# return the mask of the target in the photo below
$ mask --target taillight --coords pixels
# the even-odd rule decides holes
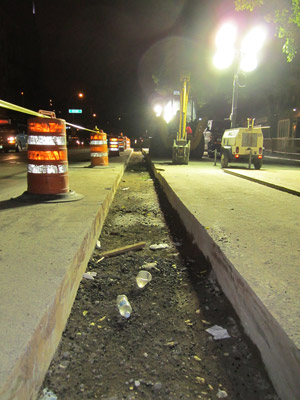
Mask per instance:
[[[239,154],[235,154],[235,157],[236,159],[239,158]]]
[[[262,159],[262,155],[258,155],[258,158],[261,159]]]
[[[239,147],[236,147],[236,153],[239,153]]]
[[[262,154],[262,148],[260,146],[259,150],[259,154]]]
[[[16,138],[14,137],[8,137],[7,139],[8,143],[13,144],[16,142]]]

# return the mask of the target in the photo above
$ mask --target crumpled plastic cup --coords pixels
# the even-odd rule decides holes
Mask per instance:
[[[138,274],[136,278],[136,281],[139,288],[143,288],[151,281],[152,277],[151,273],[149,271],[141,270]]]

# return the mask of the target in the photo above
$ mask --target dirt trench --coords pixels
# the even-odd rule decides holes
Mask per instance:
[[[87,266],[87,271],[97,274],[91,279],[82,279],[63,337],[43,383],[39,399],[75,400],[80,399],[130,400],[141,399],[212,399],[227,398],[233,400],[278,400],[256,348],[244,333],[237,315],[219,287],[210,266],[189,238],[176,214],[150,175],[141,153],[134,153],[123,177],[99,239],[102,248],[95,250]],[[102,258],[100,253],[113,249],[142,241],[146,243],[144,248],[115,256]],[[116,304],[116,297],[121,294],[126,294],[132,306],[132,313],[128,320],[119,314]],[[136,283],[136,276],[140,269],[150,270],[153,279],[141,290]],[[217,324],[228,331],[229,338],[216,340],[205,330]],[[163,243],[169,246],[163,249],[151,250],[150,245]]]

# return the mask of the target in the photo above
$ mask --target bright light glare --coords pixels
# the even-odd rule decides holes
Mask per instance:
[[[242,56],[240,64],[240,70],[244,71],[245,72],[250,72],[256,69],[258,64],[258,62],[256,57],[257,56],[248,54]]]
[[[236,39],[237,33],[237,29],[235,25],[229,23],[225,23],[220,29],[217,33],[216,38],[216,44],[218,48],[224,48],[224,47],[228,48],[233,47],[234,44]]]
[[[266,38],[266,31],[263,27],[259,26],[257,26],[252,29],[245,37],[242,42],[241,49],[242,53],[250,53],[254,54],[258,52],[262,47]]]
[[[232,63],[234,59],[235,53],[234,49],[232,48],[230,49],[219,49],[218,51],[213,58],[213,63],[216,68],[221,69],[225,69],[229,67]]]
[[[154,112],[157,117],[160,117],[162,113],[163,109],[161,105],[160,104],[156,104],[153,109]]]
[[[164,115],[163,116],[167,124],[168,123],[172,120],[172,119],[174,115],[172,108],[172,104],[170,100],[165,107],[164,111]]]

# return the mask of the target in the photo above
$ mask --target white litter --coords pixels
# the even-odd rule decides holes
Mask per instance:
[[[154,269],[155,270],[160,271],[159,268],[155,267],[157,266],[157,262],[154,262],[150,263],[146,263],[142,265],[141,269],[150,270]]]
[[[217,397],[220,398],[227,398],[228,396],[227,392],[223,390],[218,389]]]
[[[97,276],[97,272],[96,272],[91,271],[87,272],[83,274],[83,278],[89,279],[90,280],[94,280],[94,277]]]
[[[40,397],[40,400],[57,400],[57,396],[50,390],[46,388],[42,391],[43,397]]]
[[[98,249],[102,248],[101,247],[101,243],[100,240],[97,240],[96,247]]]
[[[129,187],[126,187],[121,190],[123,191],[125,191],[129,190]]]
[[[230,338],[230,335],[229,335],[227,330],[217,325],[215,325],[210,328],[206,329],[206,333],[207,332],[212,335],[215,340],[226,339],[226,338]]]
[[[165,243],[160,243],[162,244],[154,244],[149,246],[151,247],[148,247],[152,250],[155,250],[164,249],[169,247],[169,245]]]

